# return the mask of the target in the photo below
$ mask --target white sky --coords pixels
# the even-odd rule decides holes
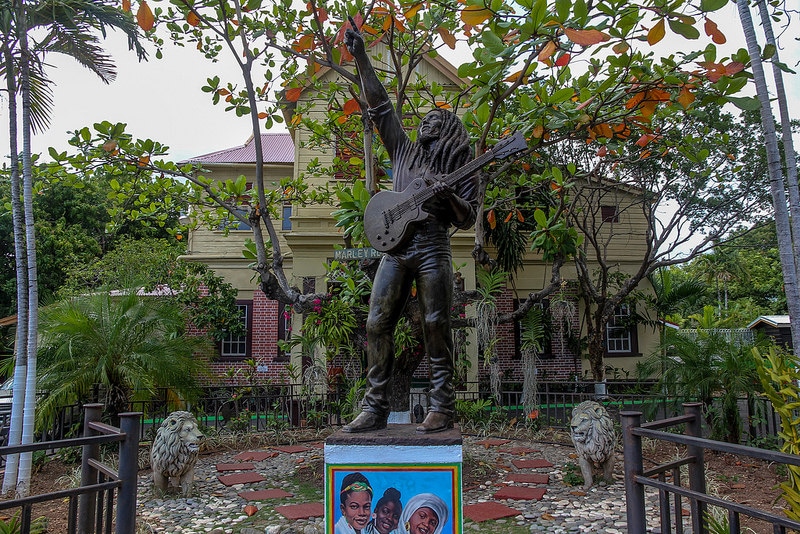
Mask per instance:
[[[180,48],[167,45],[164,59],[157,60],[152,52],[150,62],[139,63],[121,36],[112,34],[107,44],[117,63],[119,77],[109,85],[104,84],[90,72],[68,59],[52,55],[47,60],[54,66],[47,71],[54,82],[54,110],[50,129],[32,140],[33,152],[45,153],[50,145],[64,151],[68,149],[66,132],[104,120],[128,123],[128,132],[136,137],[155,139],[171,147],[169,156],[176,161],[244,143],[251,133],[248,117],[237,118],[233,112],[225,112],[222,105],[213,106],[209,95],[200,90],[207,78],[218,74],[222,80],[239,81],[237,70],[225,55],[222,62],[212,64],[191,47]],[[712,15],[733,48],[745,47],[734,8]],[[800,82],[797,75],[786,74],[785,78],[792,117],[800,119]],[[800,46],[794,36],[800,32],[794,31],[792,36],[782,38],[782,45],[791,46],[780,51],[782,61],[794,68],[800,57]],[[0,134],[0,154],[8,161],[7,107],[4,93],[0,113],[3,118]],[[687,48],[687,43],[670,34],[669,29],[665,44]],[[688,46],[697,47],[697,42],[688,41]]]

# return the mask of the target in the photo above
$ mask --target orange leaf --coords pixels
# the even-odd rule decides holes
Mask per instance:
[[[726,68],[723,64],[719,63],[709,62],[700,62],[699,64],[706,69],[706,78],[713,83],[718,81],[722,76],[726,75]]]
[[[696,97],[694,93],[692,93],[688,87],[684,86],[681,90],[677,99],[678,103],[686,110],[694,101]]]
[[[231,93],[225,88],[221,88],[217,90],[218,94],[222,95],[223,96],[228,95]]]
[[[710,19],[707,18],[704,25],[705,33],[712,38],[712,41],[716,44],[724,44],[727,40],[725,36],[719,29],[717,24]]]
[[[737,73],[742,71],[745,67],[743,63],[737,62],[732,62],[725,66],[725,75],[731,76]]]
[[[570,28],[564,28],[564,32],[569,40],[577,44],[585,47],[609,40],[610,38],[607,34],[595,29],[590,29],[578,30]]]
[[[267,118],[268,117],[268,113],[264,112],[260,112],[258,115],[258,118],[262,120]]]
[[[496,227],[496,216],[494,211],[492,208],[487,215],[487,220],[491,229],[495,229]]]
[[[656,101],[649,100],[644,102],[640,109],[642,115],[645,119],[649,120],[655,112],[657,105]]]
[[[285,94],[286,100],[290,102],[297,102],[301,95],[302,91],[302,87],[296,87],[287,90]]]
[[[622,54],[628,51],[630,47],[627,43],[623,41],[618,43],[612,47],[612,50],[617,54]]]
[[[569,53],[564,53],[555,61],[555,65],[558,67],[562,67],[566,66],[569,62],[571,57]]]
[[[301,53],[309,50],[313,49],[314,43],[314,38],[313,34],[305,34],[298,39],[293,45],[294,50]]]
[[[512,211],[508,213],[504,220],[504,223],[509,223],[512,218],[514,214],[514,212]]]
[[[410,19],[414,17],[422,6],[422,3],[417,3],[404,12],[404,16],[406,19]]]
[[[291,120],[291,125],[294,126],[301,124],[302,120],[302,115],[298,114],[294,114]]]
[[[557,44],[553,41],[549,41],[542,49],[538,55],[538,61],[545,63],[547,63],[555,52],[557,48]]]
[[[532,133],[533,137],[538,139],[541,138],[544,132],[544,127],[540,124],[533,127]]]
[[[358,100],[353,98],[344,103],[343,111],[346,116],[348,116],[360,110],[360,106]]]
[[[150,31],[154,27],[155,21],[154,16],[151,10],[146,1],[147,0],[142,0],[139,7],[137,11],[136,18],[138,25],[145,31]]]
[[[606,146],[600,146],[602,147],[598,150],[596,155],[599,157],[604,157],[607,155],[608,151]]]
[[[656,138],[655,134],[649,133],[651,134],[643,134],[635,143],[637,146],[644,147]]]
[[[492,11],[486,8],[472,5],[464,8],[461,13],[461,20],[465,23],[471,26],[476,26],[486,21],[492,17]]]
[[[450,109],[452,106],[448,103],[444,101],[436,101],[435,104],[436,108],[441,109]]]
[[[150,161],[150,156],[140,156],[138,162],[139,166],[142,167],[146,166]]]
[[[196,13],[192,11],[189,11],[186,16],[186,20],[188,24],[194,27],[196,27],[200,24],[200,20]]]
[[[107,152],[113,152],[117,147],[117,141],[112,139],[106,142],[102,145],[103,150]]]
[[[123,0],[122,3],[122,10],[125,12],[130,12],[131,10],[131,4],[130,0]]]
[[[650,45],[654,45],[663,39],[665,35],[665,22],[663,18],[654,26],[648,31],[647,40]]]
[[[520,70],[513,73],[508,76],[508,77],[504,79],[504,81],[510,83],[514,83],[518,81],[524,71]]]
[[[637,107],[644,99],[646,93],[638,92],[626,102],[625,107],[628,109],[633,109]]]
[[[336,122],[341,125],[345,124],[347,121],[347,115],[342,115],[338,117],[337,116]]]
[[[595,128],[596,132],[602,137],[610,138],[614,135],[610,125],[607,123],[600,123]]]
[[[456,45],[456,38],[450,31],[445,28],[440,26],[437,30],[444,43],[451,49],[455,49]]]
[[[660,102],[665,102],[670,100],[670,95],[668,92],[661,89],[653,89],[648,91],[646,96],[648,101],[649,100]]]
[[[520,210],[516,210],[516,212],[517,220],[521,223],[522,223],[526,220],[525,219],[523,215]]]
[[[343,42],[339,47],[340,51],[340,64],[351,62],[354,58],[347,49]]]

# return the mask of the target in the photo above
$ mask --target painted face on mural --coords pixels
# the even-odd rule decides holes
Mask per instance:
[[[370,519],[371,511],[371,496],[369,492],[365,491],[356,491],[351,493],[341,505],[341,512],[345,517],[348,524],[359,533],[364,528]]]
[[[375,514],[375,528],[381,534],[387,534],[398,527],[400,511],[395,502],[387,502],[378,508]]]
[[[409,519],[409,529],[410,534],[433,534],[435,531],[439,523],[439,518],[430,507],[421,507],[415,511]]]

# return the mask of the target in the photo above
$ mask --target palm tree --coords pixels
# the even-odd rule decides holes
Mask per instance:
[[[131,401],[149,399],[159,388],[168,387],[185,399],[196,394],[198,376],[205,371],[205,361],[192,355],[203,346],[204,339],[185,335],[186,317],[173,302],[153,297],[141,296],[134,290],[125,290],[118,295],[108,291],[101,291],[60,301],[43,309],[41,315],[39,388],[49,393],[39,401],[37,420],[42,423],[52,420],[60,406],[88,400],[96,383],[100,386],[101,401],[105,404],[112,417],[127,410]]]
[[[17,345],[13,409],[8,444],[30,443],[33,438],[38,317],[37,319],[38,295],[32,193],[31,134],[47,126],[52,103],[49,82],[44,74],[42,57],[50,52],[70,55],[107,82],[114,78],[115,72],[109,56],[102,51],[99,38],[91,33],[98,30],[104,36],[108,28],[121,30],[127,34],[131,48],[135,48],[140,58],[144,59],[144,51],[138,40],[137,27],[132,18],[105,1],[77,0],[49,0],[27,3],[23,0],[13,0],[0,6],[0,29],[2,33],[0,72],[7,79],[9,123],[13,190],[15,255],[18,267],[18,340],[25,336],[25,342]],[[3,483],[3,493],[9,491],[16,483],[17,495],[27,495],[31,468],[32,453],[25,453],[20,457],[14,455],[8,458]],[[23,149],[18,159],[18,145],[17,100],[21,96]],[[44,30],[44,38],[40,40],[29,39],[29,30]],[[22,173],[20,186],[20,159]]]
[[[795,194],[791,196],[793,220],[790,220],[785,191],[786,186],[782,171],[782,166],[774,120],[771,108],[771,100],[761,59],[761,51],[757,41],[748,0],[736,0],[737,7],[747,46],[757,93],[761,106],[761,119],[765,142],[769,173],[770,185],[774,208],[779,250],[789,313],[792,320],[792,338],[795,355],[800,355],[800,289],[798,277],[797,259],[794,253],[795,245],[800,239],[800,216],[796,210],[800,208],[796,203],[800,201]],[[795,183],[791,186],[796,186],[797,177],[793,176]]]
[[[648,378],[659,374],[659,391],[663,391],[677,402],[696,400],[702,403],[707,422],[712,427],[712,436],[737,444],[740,436],[741,424],[737,403],[741,396],[749,397],[755,392],[758,381],[754,360],[751,355],[752,345],[728,338],[718,331],[700,329],[694,337],[681,332],[667,331],[663,347],[638,366],[639,377]],[[662,351],[666,352],[667,358],[662,358]]]

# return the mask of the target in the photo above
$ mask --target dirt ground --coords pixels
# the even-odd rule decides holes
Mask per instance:
[[[757,460],[739,458],[730,454],[705,452],[707,489],[711,494],[765,511],[780,514],[784,504],[780,497],[779,483],[785,479],[785,467]],[[31,494],[35,495],[69,487],[77,479],[74,473],[78,466],[65,464],[57,459],[52,459],[38,470],[32,480]],[[34,506],[32,515],[33,519],[43,516],[47,518],[47,533],[59,534],[67,532],[67,519],[68,503],[66,499],[38,504]],[[644,445],[645,469],[653,467],[656,463],[677,459],[681,451],[673,444],[664,443],[657,447]],[[472,465],[468,460],[462,468],[463,487],[470,487],[495,478],[487,469],[491,462]],[[304,478],[322,487],[323,466],[315,466],[309,465],[301,471]],[[770,526],[754,522],[743,517],[742,522],[743,532],[753,532],[757,534],[767,534],[773,532]],[[569,445],[568,437],[564,433],[548,437],[564,444],[564,463],[576,461],[569,455],[575,452]],[[0,519],[9,518],[9,512],[0,512]],[[618,464],[617,471],[621,472],[622,466]],[[496,477],[501,477],[503,473],[497,472]]]

